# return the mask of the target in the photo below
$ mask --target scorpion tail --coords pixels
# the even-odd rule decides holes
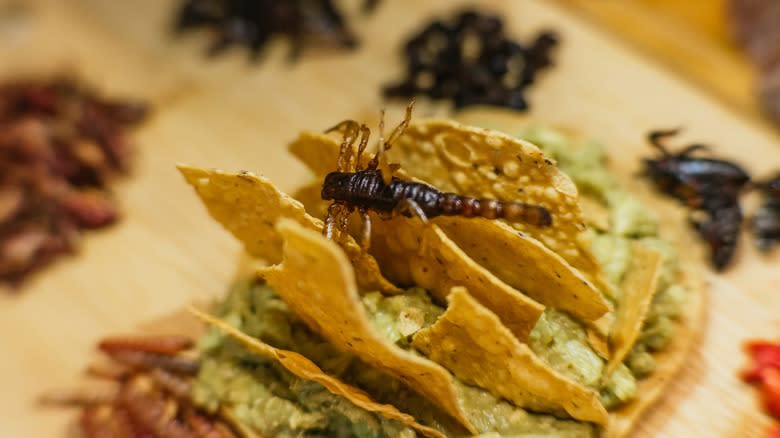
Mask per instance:
[[[444,214],[456,214],[468,217],[481,217],[489,219],[505,219],[512,222],[522,222],[541,227],[547,227],[552,225],[552,217],[549,211],[545,208],[540,206],[517,202],[503,202],[491,199],[479,199],[467,197],[460,197],[459,202],[450,203],[450,205],[456,205],[455,211],[450,211]]]

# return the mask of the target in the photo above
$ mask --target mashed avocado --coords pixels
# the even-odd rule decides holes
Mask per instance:
[[[662,349],[670,342],[675,330],[674,320],[680,317],[688,291],[674,281],[678,274],[678,261],[676,253],[669,243],[659,238],[657,216],[634,197],[621,188],[618,181],[605,168],[606,159],[602,146],[590,141],[575,146],[566,136],[550,129],[530,129],[522,137],[534,143],[558,162],[559,168],[571,177],[583,197],[591,199],[609,211],[609,223],[605,230],[590,226],[593,236],[592,249],[602,266],[608,280],[615,290],[615,305],[620,306],[620,290],[617,286],[629,266],[630,244],[631,240],[639,240],[662,254],[664,266],[650,311],[643,325],[642,334],[624,363],[633,375],[630,380],[625,370],[618,368],[612,379],[623,383],[616,383],[619,387],[601,393],[606,406],[611,406],[616,401],[625,401],[634,398],[635,394],[626,399],[629,386],[636,387],[636,382],[629,382],[634,376],[640,378],[651,373],[655,366],[655,361],[649,353]]]
[[[272,361],[248,352],[243,346],[214,329],[198,341],[203,364],[193,389],[193,398],[198,405],[212,412],[220,408],[231,410],[241,423],[267,436],[282,437],[414,437],[413,431],[401,425],[357,408],[345,399],[331,394],[318,384],[300,380]],[[465,436],[461,429],[438,411],[436,407],[400,382],[364,364],[358,359],[335,350],[308,329],[289,312],[284,302],[266,285],[245,281],[236,285],[225,300],[216,307],[215,314],[243,331],[274,345],[300,352],[343,381],[364,388],[380,401],[391,402],[401,410],[412,413],[421,421],[444,432],[449,436]],[[596,428],[589,424],[529,412],[498,399],[482,389],[458,383],[457,388],[470,419],[480,430],[491,431],[480,437],[540,437],[587,438],[596,436]],[[424,289],[412,288],[404,294],[388,297],[375,292],[364,295],[363,302],[373,322],[385,336],[404,348],[410,348],[408,340],[416,331],[433,323],[444,309],[432,303]]]
[[[572,177],[583,196],[604,209],[607,219],[601,224],[591,224],[592,249],[603,267],[608,281],[615,289],[613,304],[619,307],[621,296],[619,285],[629,265],[632,241],[639,240],[663,254],[664,268],[640,337],[623,364],[619,365],[606,382],[602,377],[606,362],[591,348],[586,327],[567,313],[547,308],[530,334],[528,344],[537,356],[558,372],[599,392],[603,404],[609,408],[628,402],[637,397],[637,379],[652,373],[656,365],[651,352],[664,348],[674,334],[674,320],[680,316],[687,294],[684,288],[675,283],[678,260],[670,245],[658,237],[658,220],[641,203],[620,188],[618,183],[604,168],[605,157],[600,146],[594,143],[572,145],[566,137],[551,130],[531,130],[523,137],[539,145],[546,154],[556,159],[560,168]],[[297,378],[271,360],[250,353],[241,345],[212,329],[198,342],[203,364],[193,389],[195,403],[209,410],[227,409],[243,424],[268,437],[415,437],[414,432],[405,426],[360,409],[344,398],[332,394],[319,384]],[[367,391],[380,402],[389,403],[413,415],[422,423],[440,430],[449,436],[465,436],[464,431],[430,402],[399,381],[334,348],[296,319],[287,306],[267,285],[243,280],[215,309],[215,314],[248,334],[276,347],[299,352],[320,366],[326,372]],[[563,419],[547,414],[530,412],[499,399],[482,389],[459,383],[455,386],[469,420],[483,433],[480,438],[596,437],[599,430],[591,424]],[[409,341],[416,332],[434,323],[444,310],[422,288],[411,288],[401,295],[387,296],[374,292],[363,294],[362,302],[376,331],[398,346],[416,354]]]

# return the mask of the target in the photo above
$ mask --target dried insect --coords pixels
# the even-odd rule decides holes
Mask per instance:
[[[55,392],[43,397],[40,401],[49,404],[82,406],[80,425],[82,433],[86,438],[111,437],[171,437],[194,438],[198,437],[221,438],[233,438],[237,436],[228,425],[229,420],[220,414],[216,416],[198,410],[193,404],[191,398],[191,381],[197,369],[197,361],[180,354],[192,345],[192,340],[176,336],[155,337],[126,337],[105,339],[99,343],[99,349],[121,363],[121,373],[100,372],[99,377],[113,381],[114,386],[102,390]]]
[[[304,46],[311,45],[353,48],[357,46],[357,40],[348,29],[342,16],[331,0],[186,0],[180,9],[177,20],[176,29],[181,32],[192,28],[208,27],[213,29],[216,34],[212,43],[208,50],[208,54],[213,56],[233,45],[244,45],[250,48],[252,56],[256,57],[269,39],[275,36],[284,36],[291,41],[291,59],[297,58]],[[368,10],[374,6],[368,2],[364,7]]]
[[[140,102],[107,100],[67,77],[46,81],[23,81],[0,84],[0,282],[16,287],[32,272],[44,266],[59,256],[76,250],[81,230],[105,227],[116,221],[119,216],[116,202],[108,191],[109,183],[129,170],[132,154],[131,145],[126,136],[126,129],[138,124],[146,115],[147,107]]]
[[[740,193],[750,181],[750,176],[739,166],[730,162],[713,158],[705,158],[692,156],[695,151],[706,150],[707,146],[700,144],[689,145],[679,152],[673,154],[662,143],[665,138],[676,135],[679,129],[653,131],[648,134],[648,141],[662,153],[659,158],[644,158],[644,174],[652,180],[661,191],[677,199],[697,212],[703,219],[691,219],[691,223],[708,244],[711,250],[711,259],[716,269],[723,270],[732,258],[736,248],[743,218],[738,197]]]
[[[503,106],[519,110],[527,109],[528,104],[525,98],[525,89],[534,82],[538,73],[552,65],[551,52],[559,39],[550,31],[541,32],[532,43],[525,46],[508,38],[504,32],[502,18],[465,9],[451,24],[435,20],[405,43],[404,52],[407,66],[405,79],[384,89],[384,94],[389,97],[409,97],[417,95],[426,95],[434,99],[450,99],[457,108],[473,105],[486,105]]]
[[[513,221],[521,221],[541,227],[551,226],[553,220],[549,212],[544,207],[517,202],[504,202],[491,199],[478,199],[440,191],[426,184],[404,180],[391,175],[399,166],[386,164],[384,154],[402,134],[410,122],[414,101],[407,106],[405,118],[392,132],[386,141],[382,138],[383,122],[379,124],[380,138],[377,152],[363,169],[361,157],[368,144],[370,133],[369,128],[352,120],[343,121],[326,132],[343,131],[344,135],[337,163],[337,170],[326,175],[322,187],[321,196],[323,200],[332,200],[325,221],[324,234],[331,239],[335,228],[345,232],[349,214],[357,209],[363,220],[363,230],[361,243],[366,249],[370,240],[371,221],[368,211],[374,211],[383,216],[398,214],[417,217],[423,220],[441,215],[470,217],[501,218]],[[352,154],[354,143],[360,137],[356,154]]]
[[[780,241],[780,174],[767,181],[756,183],[756,187],[761,191],[764,197],[763,203],[751,219],[751,226],[756,246],[763,251],[769,250],[775,242]]]

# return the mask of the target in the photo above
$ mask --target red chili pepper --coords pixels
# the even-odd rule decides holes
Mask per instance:
[[[763,402],[765,408],[769,414],[778,419],[780,419],[780,369],[776,368],[766,368],[762,374],[763,380],[761,385]]]
[[[776,419],[780,419],[780,344],[764,340],[752,340],[744,343],[744,349],[751,359],[750,365],[740,373],[742,379],[760,389],[763,406],[767,413]],[[780,424],[775,424],[767,430],[766,438],[780,438]]]
[[[763,380],[763,374],[766,369],[771,368],[780,369],[780,345],[764,340],[756,340],[745,343],[745,351],[751,356],[752,360],[751,366],[741,373],[741,377],[746,381],[750,383],[757,383]]]

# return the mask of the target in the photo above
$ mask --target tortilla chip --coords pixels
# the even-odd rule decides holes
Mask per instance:
[[[587,227],[578,203],[578,191],[570,178],[559,170],[538,148],[530,143],[500,132],[462,125],[450,120],[427,119],[413,122],[387,153],[389,161],[400,163],[408,174],[427,182],[439,189],[469,196],[530,203],[547,208],[553,216],[553,226],[541,228],[518,222],[511,226],[539,240],[582,272],[601,289],[606,284],[597,261],[589,249],[589,243],[583,233]]]
[[[383,267],[385,274],[394,280],[409,285],[416,285],[426,289],[439,301],[444,303],[453,286],[465,286],[480,303],[495,313],[509,330],[521,341],[525,341],[544,310],[544,306],[529,298],[497,278],[488,270],[476,263],[455,244],[448,237],[438,226],[430,223],[424,224],[417,218],[412,219],[400,216],[384,221],[375,219],[372,243],[372,252]]]
[[[658,280],[663,267],[662,255],[658,252],[647,247],[637,242],[633,242],[631,250],[631,262],[621,282],[622,296],[615,314],[615,319],[610,336],[612,354],[604,372],[607,377],[625,358],[630,351],[641,332],[642,326],[649,310],[652,299],[658,285]]]
[[[304,206],[307,213],[323,221],[327,214],[327,211],[332,201],[326,201],[321,198],[322,180],[318,179],[296,189],[293,195],[294,199],[300,201]]]
[[[505,223],[478,218],[438,217],[433,220],[467,255],[500,280],[521,291],[540,303],[565,310],[585,320],[596,319],[609,310],[609,305],[597,288],[579,272],[571,267],[566,260],[532,238],[514,231]],[[321,177],[333,169],[326,163],[335,163],[340,145],[335,138],[321,134],[302,133],[297,140],[289,145],[289,150]],[[398,282],[409,284],[421,280],[422,272],[414,278],[410,275],[414,266],[404,259],[410,251],[418,252],[416,245],[382,253],[372,247],[372,253],[381,259],[383,272]],[[485,301],[474,285],[449,283],[436,287],[430,280],[424,284],[418,284],[431,290],[435,288],[439,298],[447,295],[451,286],[464,285],[485,305],[495,312],[495,308]],[[374,232],[382,236],[376,244],[382,245],[381,239],[393,243],[392,233]],[[382,226],[381,221],[375,219],[373,228],[378,229]],[[509,319],[500,311],[499,315],[506,324]],[[499,247],[506,249],[509,255],[494,249]],[[408,178],[403,168],[397,173]],[[447,279],[449,275],[439,275],[438,279]],[[425,263],[430,270],[432,263]],[[413,226],[411,222],[401,222]],[[437,269],[447,274],[447,270]],[[515,333],[523,333],[512,328]],[[489,239],[490,245],[484,242]]]
[[[374,330],[366,314],[359,297],[353,269],[344,254],[335,243],[291,220],[283,219],[277,223],[277,232],[285,239],[284,261],[279,265],[258,272],[297,316],[313,330],[338,348],[353,354],[368,364],[397,378],[435,403],[472,433],[478,432],[469,420],[458,400],[453,377],[448,371],[435,363],[406,351],[386,340]]]
[[[288,145],[288,151],[300,160],[318,177],[324,176],[328,173],[336,170],[337,162],[340,146],[340,141],[333,135],[305,132],[301,132],[298,138]],[[369,161],[365,158],[369,154],[364,154],[364,161]]]
[[[446,311],[435,324],[416,333],[413,338],[413,346],[427,356],[449,369],[463,382],[484,388],[497,397],[505,398],[520,407],[542,412],[559,412],[564,411],[574,419],[602,424],[607,424],[607,412],[599,400],[598,393],[557,373],[534,354],[528,346],[519,342],[502,324],[497,316],[481,305],[467,293],[466,288],[458,287],[453,289],[448,298],[449,305]]]
[[[584,321],[584,324],[587,334],[588,343],[595,352],[604,359],[608,360],[611,356],[609,345],[609,331],[614,319],[614,313],[607,313],[602,317],[593,321]]]
[[[600,291],[562,258],[536,240],[516,231],[506,223],[479,218],[439,217],[433,220],[466,254],[498,278],[544,305],[566,311],[575,316],[584,320],[596,320],[610,310],[610,306]]]
[[[293,374],[300,378],[318,383],[334,394],[345,398],[358,407],[377,414],[387,419],[398,422],[407,426],[427,437],[434,438],[447,438],[444,434],[437,430],[420,424],[410,415],[401,412],[391,405],[378,403],[371,399],[369,395],[357,388],[344,383],[323,371],[314,363],[305,357],[295,352],[275,348],[242,332],[224,321],[193,308],[189,308],[190,312],[207,323],[219,328],[238,341],[250,350],[264,356],[271,357]]]
[[[652,354],[656,361],[656,367],[653,373],[647,377],[639,381],[637,390],[640,395],[635,401],[617,410],[610,412],[610,422],[604,433],[604,438],[626,438],[632,436],[635,426],[643,415],[667,392],[667,386],[673,382],[678,382],[675,378],[685,364],[689,363],[689,353],[700,339],[706,322],[706,305],[705,286],[702,281],[700,272],[696,269],[690,269],[684,270],[680,284],[685,284],[688,295],[683,315],[676,326],[676,331],[669,345],[662,351]],[[689,263],[693,263],[701,258],[688,258]]]
[[[291,219],[306,229],[321,232],[323,226],[322,221],[307,214],[302,204],[280,191],[266,178],[247,172],[231,173],[218,170],[209,170],[180,165],[178,168],[186,180],[195,190],[208,210],[209,214],[244,244],[245,249],[250,255],[262,258],[272,264],[280,262],[282,257],[282,238],[273,226],[281,218]],[[351,237],[347,236],[342,244],[346,252],[355,268],[360,285],[368,290],[378,290],[388,293],[399,293],[398,289],[382,276],[376,261],[357,244]]]

